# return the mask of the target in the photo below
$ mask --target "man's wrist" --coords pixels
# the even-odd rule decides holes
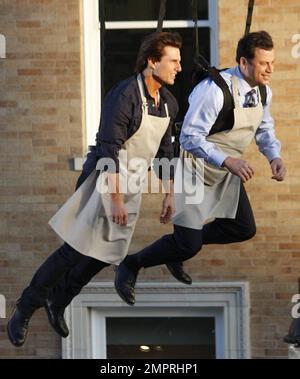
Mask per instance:
[[[162,187],[167,197],[168,194],[174,194],[174,181],[172,180],[162,180]]]
[[[120,193],[111,193],[110,195],[113,202],[118,202],[123,201],[123,195]]]
[[[231,158],[230,156],[227,156],[224,160],[221,166],[222,167],[227,167],[227,165]]]
[[[172,191],[173,192],[169,192],[165,194],[165,197],[174,197],[174,192]]]
[[[271,159],[269,163],[272,164],[272,162],[276,159],[280,159],[281,161],[281,157],[275,157]]]

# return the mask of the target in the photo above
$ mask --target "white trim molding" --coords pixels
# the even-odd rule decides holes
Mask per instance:
[[[151,21],[116,21],[104,22],[107,29],[144,29],[157,29],[157,20]],[[163,24],[163,28],[193,28],[195,23],[191,20],[174,20],[170,21],[166,20]],[[203,21],[198,21],[197,23],[198,27],[211,27],[211,23],[207,20]]]
[[[98,0],[83,0],[83,9],[84,51],[84,71],[85,93],[85,100],[86,134],[87,147],[95,144],[95,137],[99,127],[100,117],[101,90],[100,69],[101,62],[100,45],[100,30],[98,13],[99,15],[99,7]]]
[[[135,307],[130,307],[122,301],[116,293],[112,283],[102,282],[94,282],[85,287],[81,294],[76,297],[66,311],[66,316],[70,331],[70,336],[62,342],[63,358],[67,359],[106,358],[106,341],[105,318],[114,316],[123,317],[179,316],[186,317],[215,317],[216,335],[216,358],[227,359],[241,359],[250,358],[250,344],[249,321],[250,303],[248,282],[197,282],[190,286],[183,286],[177,283],[165,282],[138,283],[136,290],[136,303]]]
[[[199,28],[206,27],[210,29],[210,55],[211,65],[218,67],[219,65],[219,49],[218,42],[219,38],[218,19],[218,0],[208,0],[208,20],[200,20],[196,23]],[[157,25],[157,20],[151,21],[115,21],[105,22],[105,26],[107,30],[126,29],[156,29]],[[164,20],[163,27],[168,29],[175,28],[194,28],[194,20]]]

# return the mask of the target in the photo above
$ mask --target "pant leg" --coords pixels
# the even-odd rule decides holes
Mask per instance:
[[[41,265],[34,275],[28,287],[23,292],[18,304],[21,310],[25,313],[33,313],[38,308],[44,306],[46,300],[50,289],[57,285],[58,282],[64,274],[78,263],[84,255],[78,252],[69,245],[65,243],[60,248],[47,258],[45,262]]]
[[[198,230],[175,225],[173,234],[166,235],[161,238],[139,252],[133,255],[128,255],[123,262],[130,268],[135,271],[143,267],[150,267],[172,262],[187,260],[196,255],[202,246],[202,230]]]
[[[56,306],[63,307],[67,307],[71,302],[74,297],[79,294],[84,286],[99,272],[105,267],[109,266],[109,264],[87,256],[83,256],[77,264],[61,278],[58,284],[53,289],[51,299],[55,304]]]
[[[235,219],[218,219],[204,226],[202,230],[197,230],[174,225],[174,233],[163,237],[136,254],[127,257],[123,262],[133,270],[137,270],[143,267],[149,267],[167,263],[174,261],[184,261],[191,258],[201,250],[202,244],[224,244],[244,241],[251,238],[255,235],[256,231],[255,221],[249,200],[243,185],[241,182],[239,201]]]
[[[218,218],[203,227],[203,244],[224,244],[236,242],[241,242],[250,239],[254,236],[256,232],[256,228],[255,221],[250,203],[246,192],[244,186],[241,181],[239,202],[235,219]]]

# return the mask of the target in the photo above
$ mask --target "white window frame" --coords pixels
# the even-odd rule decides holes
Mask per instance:
[[[101,65],[100,42],[100,25],[98,16],[99,12],[99,4],[98,0],[83,0],[83,32],[84,54],[85,112],[86,134],[86,148],[95,143],[95,137],[99,127],[101,108],[101,84],[100,69]],[[209,0],[208,20],[202,21],[198,21],[198,27],[209,27],[211,32],[210,46],[211,56],[211,64],[218,67],[218,0]],[[105,22],[105,26],[107,30],[118,29],[156,29],[157,25],[157,21],[129,21],[121,22]],[[185,28],[194,26],[193,21],[171,20],[173,21],[164,21],[164,27],[169,28]],[[82,161],[75,161],[75,169],[80,169]]]
[[[138,283],[136,291],[136,303],[134,307],[130,307],[122,301],[116,293],[112,283],[104,282],[93,282],[84,288],[81,294],[76,297],[66,311],[66,317],[70,332],[69,338],[63,340],[62,350],[64,359],[106,359],[106,332],[105,321],[106,317],[149,317],[153,316],[166,317],[215,317],[216,359],[245,359],[251,357],[249,325],[250,313],[249,287],[248,282],[196,282],[191,286],[183,286],[177,283],[165,282]]]
[[[101,81],[100,70],[101,64],[100,43],[99,10],[98,0],[83,0],[83,40],[84,62],[84,74],[85,106],[86,140],[86,149],[90,145],[94,145],[95,141],[95,137],[99,127],[101,108],[100,110],[101,96]]]

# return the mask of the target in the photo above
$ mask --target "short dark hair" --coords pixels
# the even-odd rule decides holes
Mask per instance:
[[[147,63],[148,58],[152,58],[155,61],[160,61],[163,54],[163,49],[167,46],[171,46],[180,49],[182,45],[182,39],[180,35],[176,32],[155,32],[145,37],[140,47],[136,61],[135,72],[140,73],[147,67],[148,61]]]
[[[256,48],[260,48],[266,50],[272,50],[274,46],[272,38],[268,32],[264,31],[259,31],[257,32],[253,32],[241,38],[238,43],[236,54],[236,60],[239,65],[241,57],[245,57],[248,61],[254,58]]]

